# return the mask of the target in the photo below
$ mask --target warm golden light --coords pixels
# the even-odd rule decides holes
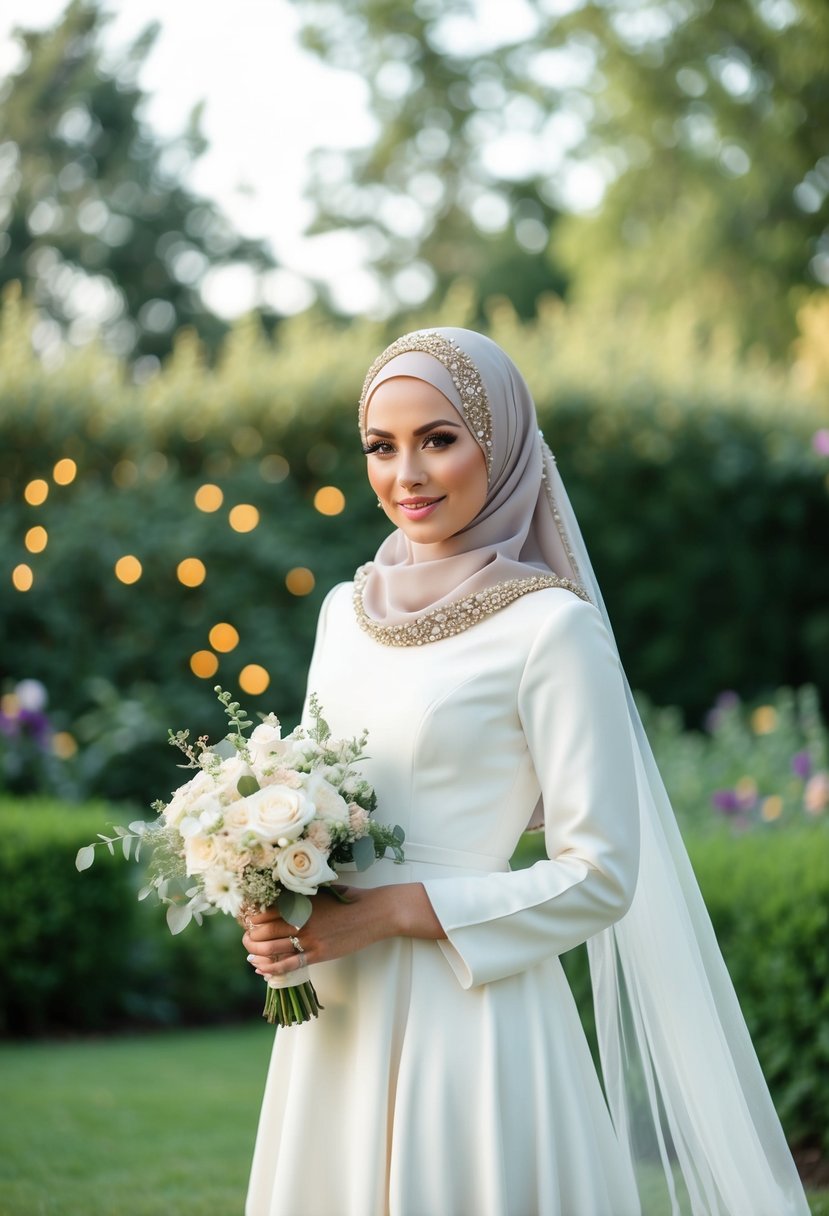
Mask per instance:
[[[200,650],[191,655],[190,660],[190,665],[191,669],[196,676],[200,678],[209,678],[215,675],[218,669],[219,663],[218,659],[215,654],[208,650]]]
[[[199,487],[195,494],[194,499],[196,507],[203,512],[210,513],[217,511],[222,505],[224,498],[223,492],[219,486],[212,483],[206,483]]]
[[[339,515],[344,509],[346,500],[343,492],[335,486],[324,486],[317,491],[314,497],[314,507],[320,513],[327,516]]]
[[[32,479],[26,486],[24,490],[24,498],[27,503],[32,506],[38,506],[43,504],[48,496],[49,490],[48,483],[42,479]]]
[[[213,626],[209,633],[209,641],[214,650],[223,653],[231,652],[238,644],[240,639],[238,631],[229,623],[222,622]]]
[[[238,532],[242,533],[251,531],[258,526],[260,519],[260,514],[257,508],[250,504],[239,504],[232,508],[229,514],[229,521],[231,528]]]
[[[142,563],[133,555],[124,555],[117,560],[114,567],[115,574],[119,581],[128,585],[133,584],[141,578],[143,571]]]
[[[40,553],[46,548],[48,541],[48,534],[45,528],[39,525],[31,528],[25,533],[24,544],[27,550],[31,553]]]
[[[16,565],[12,573],[12,582],[16,590],[23,592],[30,590],[34,581],[34,576],[31,567],[24,563]]]
[[[206,577],[206,567],[200,559],[193,557],[189,557],[178,563],[177,570],[177,577],[182,584],[188,587],[195,587],[201,585]]]
[[[750,720],[753,729],[756,734],[761,735],[769,734],[774,732],[777,726],[777,713],[775,707],[770,705],[764,705],[757,708],[752,712]]]
[[[20,704],[19,699],[15,693],[8,693],[0,696],[0,711],[6,718],[13,718],[17,717],[20,711]]]
[[[75,478],[77,474],[77,466],[75,461],[69,458],[62,458],[56,462],[53,471],[53,479],[55,483],[62,486],[70,484]]]
[[[253,695],[259,695],[267,689],[270,683],[270,677],[267,671],[261,666],[257,664],[248,664],[241,671],[239,677],[239,684],[243,692]]]
[[[285,580],[286,586],[289,592],[296,596],[303,596],[308,594],[314,589],[315,583],[315,578],[312,572],[308,568],[302,567],[297,567],[290,570],[287,574]]]
[[[77,742],[69,732],[61,731],[54,735],[51,742],[53,751],[56,756],[61,759],[69,759],[77,753],[78,749]]]

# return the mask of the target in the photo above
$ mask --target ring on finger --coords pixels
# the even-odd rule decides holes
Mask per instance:
[[[291,936],[289,939],[294,950],[300,956],[304,954],[304,949],[297,936]]]

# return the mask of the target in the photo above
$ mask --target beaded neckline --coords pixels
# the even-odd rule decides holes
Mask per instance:
[[[404,335],[386,348],[370,367],[364,382],[359,405],[359,425],[362,436],[365,430],[366,398],[370,385],[383,367],[395,357],[404,353],[421,352],[435,357],[448,371],[459,394],[465,421],[485,454],[488,476],[492,473],[492,423],[490,406],[480,373],[471,359],[454,341],[434,330],[421,330]]]
[[[368,616],[363,601],[363,592],[369,571],[364,565],[356,572],[354,580],[354,609],[360,627],[377,641],[390,646],[419,646],[456,635],[494,614],[528,593],[551,588],[564,588],[589,603],[589,597],[583,587],[569,579],[550,574],[510,579],[437,608],[429,609],[404,623],[384,625]]]

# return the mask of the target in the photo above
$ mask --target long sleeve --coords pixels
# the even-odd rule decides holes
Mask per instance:
[[[629,720],[618,657],[596,609],[574,598],[550,615],[533,642],[519,686],[518,711],[543,798],[547,859],[523,871],[425,881],[426,891],[448,939],[439,943],[463,987],[470,987],[518,973],[550,955],[559,955],[618,920],[626,911],[635,890],[638,862],[638,801]]]

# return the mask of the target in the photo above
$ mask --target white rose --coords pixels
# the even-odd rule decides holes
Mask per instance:
[[[191,812],[193,805],[199,798],[213,789],[213,781],[205,771],[200,771],[189,781],[174,791],[170,802],[163,812],[164,818],[171,827],[178,827],[184,816]]]
[[[348,807],[345,801],[333,786],[323,777],[319,773],[314,773],[309,776],[306,786],[306,795],[313,804],[318,818],[328,821],[347,823],[349,816]]]
[[[215,776],[215,791],[218,797],[225,803],[234,802],[241,797],[237,788],[239,779],[243,776],[251,775],[250,766],[237,755],[223,760]]]
[[[289,748],[289,744],[281,739],[281,728],[277,719],[272,720],[266,719],[252,731],[248,745],[253,763],[260,766],[266,765],[275,758],[281,758]]]
[[[278,785],[268,785],[248,796],[245,800],[250,818],[248,828],[249,834],[267,844],[282,839],[293,840],[300,836],[304,828],[314,816],[314,807],[302,790],[296,790]]]
[[[204,873],[215,863],[217,854],[216,841],[214,836],[191,835],[185,841],[184,850],[186,869],[188,875]]]
[[[310,841],[297,841],[281,850],[276,863],[276,877],[284,886],[293,891],[308,895],[315,895],[319,884],[337,880],[337,875],[328,865],[324,856]]]

